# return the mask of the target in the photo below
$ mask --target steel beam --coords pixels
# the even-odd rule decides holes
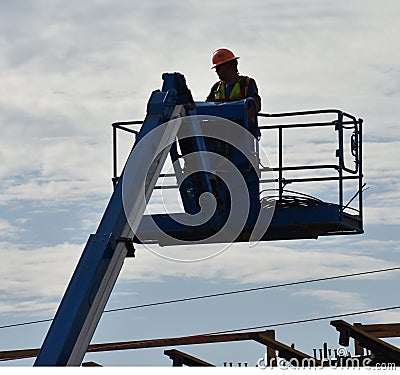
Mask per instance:
[[[264,344],[267,348],[271,348],[279,352],[279,357],[285,358],[288,361],[295,359],[301,364],[303,360],[307,360],[310,365],[314,364],[316,366],[320,366],[320,361],[315,359],[311,356],[307,354],[285,344],[276,340],[269,335],[264,333],[260,333],[256,339],[259,343]]]
[[[342,320],[331,321],[330,324],[335,327],[340,334],[339,339],[339,344],[345,346],[349,346],[349,339],[352,338],[358,341],[361,346],[371,351],[374,355],[374,361],[382,363],[395,363],[396,365],[400,365],[400,349],[397,347],[377,338],[361,329],[350,324]]]
[[[175,349],[171,349],[173,350],[165,350],[164,353],[166,355],[173,361],[173,367],[181,367],[184,365],[192,367],[216,367],[212,364],[195,357],[188,354]]]

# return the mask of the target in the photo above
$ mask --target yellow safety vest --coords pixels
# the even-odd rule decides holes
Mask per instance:
[[[248,88],[251,78],[243,76],[240,76],[239,80],[235,84],[228,98],[226,98],[225,91],[225,86],[223,81],[217,82],[214,86],[214,101],[233,101],[243,99],[247,97],[247,92]]]

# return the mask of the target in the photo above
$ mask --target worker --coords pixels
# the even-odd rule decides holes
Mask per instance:
[[[261,99],[258,93],[258,89],[255,80],[246,76],[239,75],[238,68],[238,61],[239,57],[235,56],[233,52],[228,49],[222,48],[217,50],[213,54],[212,61],[213,65],[211,69],[215,69],[220,80],[213,85],[206,101],[221,102],[226,102],[244,99],[251,97],[255,100],[257,107],[257,112],[261,111]]]

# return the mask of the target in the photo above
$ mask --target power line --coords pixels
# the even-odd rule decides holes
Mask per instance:
[[[28,325],[30,325],[42,323],[54,321],[52,320],[54,319],[50,318],[48,319],[38,320],[25,322],[12,324],[0,326],[0,329],[10,328],[14,327],[18,327]]]
[[[252,327],[213,332],[163,339],[153,339],[101,344],[93,344],[88,347],[88,352],[96,352],[120,350],[148,348],[176,345],[183,345],[211,342],[224,342],[222,341],[206,341],[208,337],[216,337],[228,334],[250,335],[255,334],[254,330],[289,325],[312,322],[337,318],[348,316],[353,316],[380,312],[398,309],[400,309],[400,306],[393,306],[366,310],[332,315],[285,322],[276,323]],[[36,357],[40,349],[23,349],[21,350],[0,352],[0,361],[5,361]],[[198,339],[191,342],[191,339]],[[241,332],[243,331],[251,331],[249,332]],[[243,339],[247,340],[248,338]]]
[[[366,310],[355,312],[345,313],[327,316],[311,318],[299,320],[284,322],[265,325],[250,327],[231,330],[219,331],[213,332],[204,335],[213,335],[227,333],[231,333],[251,330],[258,329],[270,328],[274,327],[290,325],[319,321],[324,320],[339,318],[349,316],[353,316],[373,313],[393,310],[400,309],[400,306],[391,306],[393,307],[388,307]]]
[[[217,297],[230,295],[257,291],[277,288],[291,286],[313,283],[332,280],[345,278],[385,272],[397,270],[400,270],[400,266],[391,268],[369,271],[326,277],[293,282],[284,283],[251,288],[232,291],[197,296],[178,299],[157,302],[145,304],[112,309],[103,311],[106,312],[114,312],[140,308],[156,306],[160,305],[191,301],[196,300]]]
[[[187,340],[193,338],[225,334],[244,333],[250,333],[257,329],[271,328],[281,326],[298,324],[344,317],[360,315],[400,309],[400,306],[394,306],[390,307],[386,307],[367,310],[338,314],[327,316],[304,319],[300,320],[276,323],[258,326],[236,329],[220,331],[183,336],[178,338]],[[97,346],[100,348],[91,351],[117,350],[126,349],[132,349],[131,342],[123,342],[116,344],[101,344]],[[148,340],[135,341],[134,344],[139,344],[137,347],[143,348],[148,347],[154,347],[157,342],[164,341],[167,339],[152,339]],[[146,345],[138,346],[143,343],[148,344]],[[252,331],[250,332],[242,332],[244,331]]]
[[[113,309],[105,310],[104,313],[116,312],[129,310],[163,305],[197,300],[218,297],[231,295],[252,292],[270,289],[314,283],[318,282],[334,280],[366,275],[374,274],[392,271],[400,270],[400,266],[394,267],[383,269],[346,274],[305,280],[257,287],[217,293],[170,300],[156,302]],[[50,322],[54,319],[49,319],[31,321],[13,324],[0,326],[0,329],[10,328],[41,323]]]

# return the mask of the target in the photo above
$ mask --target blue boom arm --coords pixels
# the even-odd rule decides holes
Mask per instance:
[[[151,172],[151,176],[142,175],[141,166],[145,162],[152,163],[151,156],[149,160],[145,160],[146,154],[140,156],[144,159],[138,165],[137,170],[129,171],[131,182],[123,184],[125,170],[118,182],[107,207],[96,233],[90,236],[43,344],[34,366],[64,366],[69,365],[76,366],[80,365],[114,286],[121,269],[129,248],[133,249],[132,242],[133,235],[139,224],[145,208],[146,200],[150,196],[169,150],[168,148],[161,156],[158,166]],[[150,132],[170,119],[174,112],[184,113],[184,106],[190,107],[194,105],[190,92],[187,87],[183,75],[176,73],[163,75],[164,84],[161,91],[154,91],[149,99],[146,118],[133,148]],[[179,123],[172,128],[166,128],[165,132],[170,134],[160,134],[160,138],[149,140],[156,149],[163,142],[162,137],[175,138],[179,127]],[[123,200],[123,189],[129,189],[133,204],[132,212],[128,212],[131,221],[128,222]],[[144,198],[140,188],[143,184],[146,179],[146,193]]]

